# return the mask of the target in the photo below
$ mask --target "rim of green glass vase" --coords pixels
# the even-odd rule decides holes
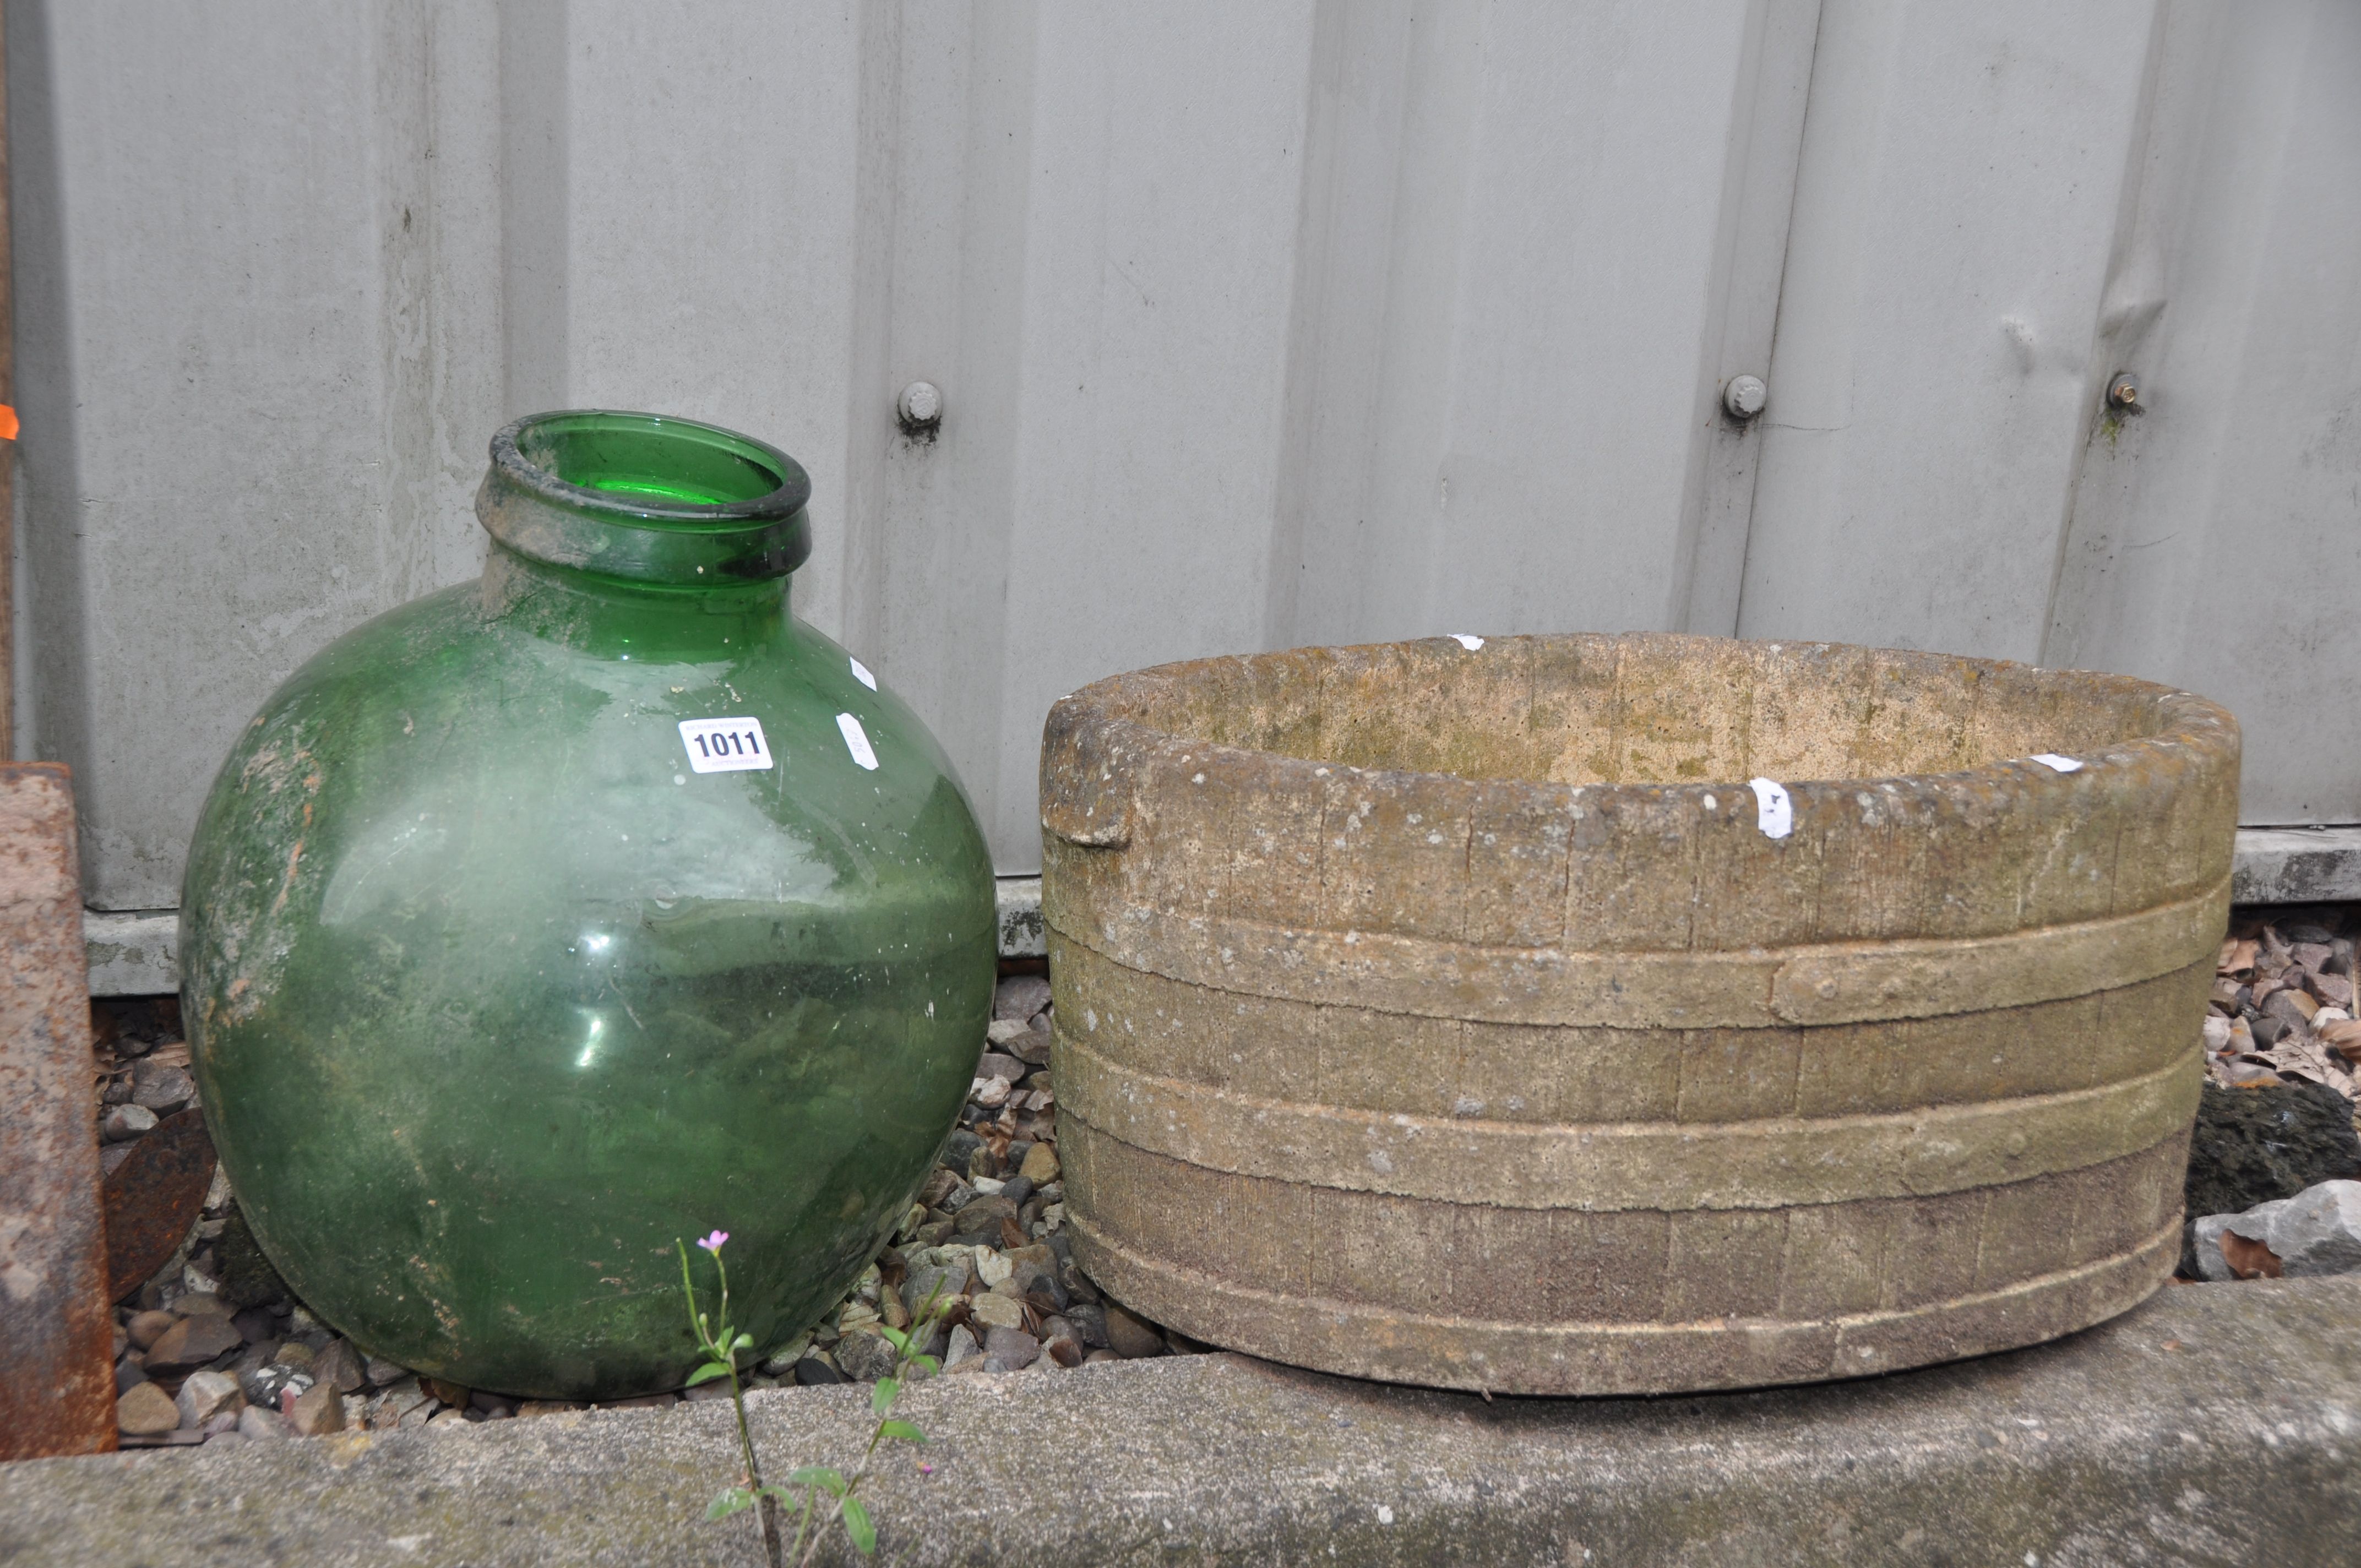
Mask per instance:
[[[528,559],[626,579],[695,587],[786,576],[810,554],[809,477],[796,460],[765,442],[718,426],[669,415],[630,411],[573,410],[530,415],[500,429],[490,443],[490,466],[476,506],[480,521],[499,543]]]

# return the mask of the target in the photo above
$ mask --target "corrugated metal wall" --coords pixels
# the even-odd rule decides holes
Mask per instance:
[[[131,6],[8,0],[20,398],[25,751],[75,764],[96,907],[169,907],[197,804],[236,728],[271,685],[341,630],[478,568],[482,543],[467,506],[490,431],[518,412],[582,403],[670,410],[747,429],[794,451],[814,473],[818,544],[796,601],[914,700],[956,756],[1008,872],[1036,865],[1033,779],[1039,719],[1055,696],[1102,674],[1195,653],[1432,633],[1658,628],[1865,641],[2135,671],[2228,700],[2248,726],[2248,821],[2361,821],[2361,623],[2347,610],[2361,502],[2361,6],[2297,3],[1775,0],[1233,0],[1202,5],[378,0]],[[895,390],[917,378],[945,389],[940,439],[913,444],[895,425]],[[1719,413],[1722,383],[1743,371],[1770,383],[1769,411],[1749,427]],[[2132,369],[2151,412],[2109,420],[2104,386]]]

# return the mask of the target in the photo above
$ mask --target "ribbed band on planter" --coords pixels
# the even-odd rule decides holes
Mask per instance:
[[[2147,1295],[2177,1255],[2180,1178],[2201,1078],[2196,1039],[2226,906],[2238,762],[2235,723],[2202,699],[2124,678],[1854,648],[1634,636],[1447,641],[1207,661],[1102,681],[1053,709],[1043,750],[1045,873],[1069,1208],[1085,1261],[1123,1299],[1198,1338],[1331,1371],[1513,1393],[1642,1392],[1850,1376],[2031,1343],[2103,1319]],[[1745,778],[1789,780],[1794,831],[1766,836]]]

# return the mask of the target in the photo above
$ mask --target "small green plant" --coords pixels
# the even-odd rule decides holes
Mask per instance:
[[[905,1383],[914,1371],[930,1375],[939,1370],[938,1359],[921,1352],[943,1307],[939,1290],[930,1295],[903,1331],[881,1324],[878,1330],[896,1353],[894,1371],[874,1385],[871,1404],[877,1421],[857,1467],[849,1478],[834,1467],[805,1466],[791,1472],[784,1485],[763,1483],[746,1418],[737,1356],[753,1344],[750,1335],[736,1332],[729,1321],[728,1282],[720,1254],[728,1234],[716,1230],[696,1245],[713,1257],[719,1280],[718,1329],[697,1307],[685,1243],[676,1242],[692,1329],[706,1360],[688,1378],[690,1387],[726,1376],[730,1380],[743,1465],[739,1483],[719,1492],[708,1509],[708,1520],[717,1520],[756,1506],[764,1550],[772,1568],[785,1568],[791,1556],[798,1568],[809,1563],[832,1523],[840,1523],[852,1545],[863,1556],[874,1552],[877,1534],[866,1505],[856,1494],[869,1475],[868,1463],[885,1440],[924,1443],[926,1436],[916,1425],[890,1414]],[[798,1518],[793,1546],[783,1543],[778,1512],[783,1508]]]

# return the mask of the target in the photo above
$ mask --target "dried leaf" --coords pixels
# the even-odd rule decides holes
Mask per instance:
[[[2320,1032],[2320,1036],[2325,1045],[2335,1051],[2348,1062],[2361,1064],[2361,1021],[2341,1021],[2326,1025]]]
[[[2291,1029],[2272,1047],[2253,1053],[2250,1058],[2272,1069],[2282,1076],[2323,1083],[2351,1097],[2351,1076],[2341,1060],[2334,1059],[2317,1036]]]
[[[2235,1277],[2241,1279],[2263,1277],[2278,1278],[2282,1277],[2282,1262],[2265,1244],[2225,1230],[2219,1236],[2220,1249]]]
[[[2235,939],[2224,941],[2217,963],[2217,973],[2239,978],[2253,970],[2259,950],[2259,944],[2251,938],[2241,940]]]

